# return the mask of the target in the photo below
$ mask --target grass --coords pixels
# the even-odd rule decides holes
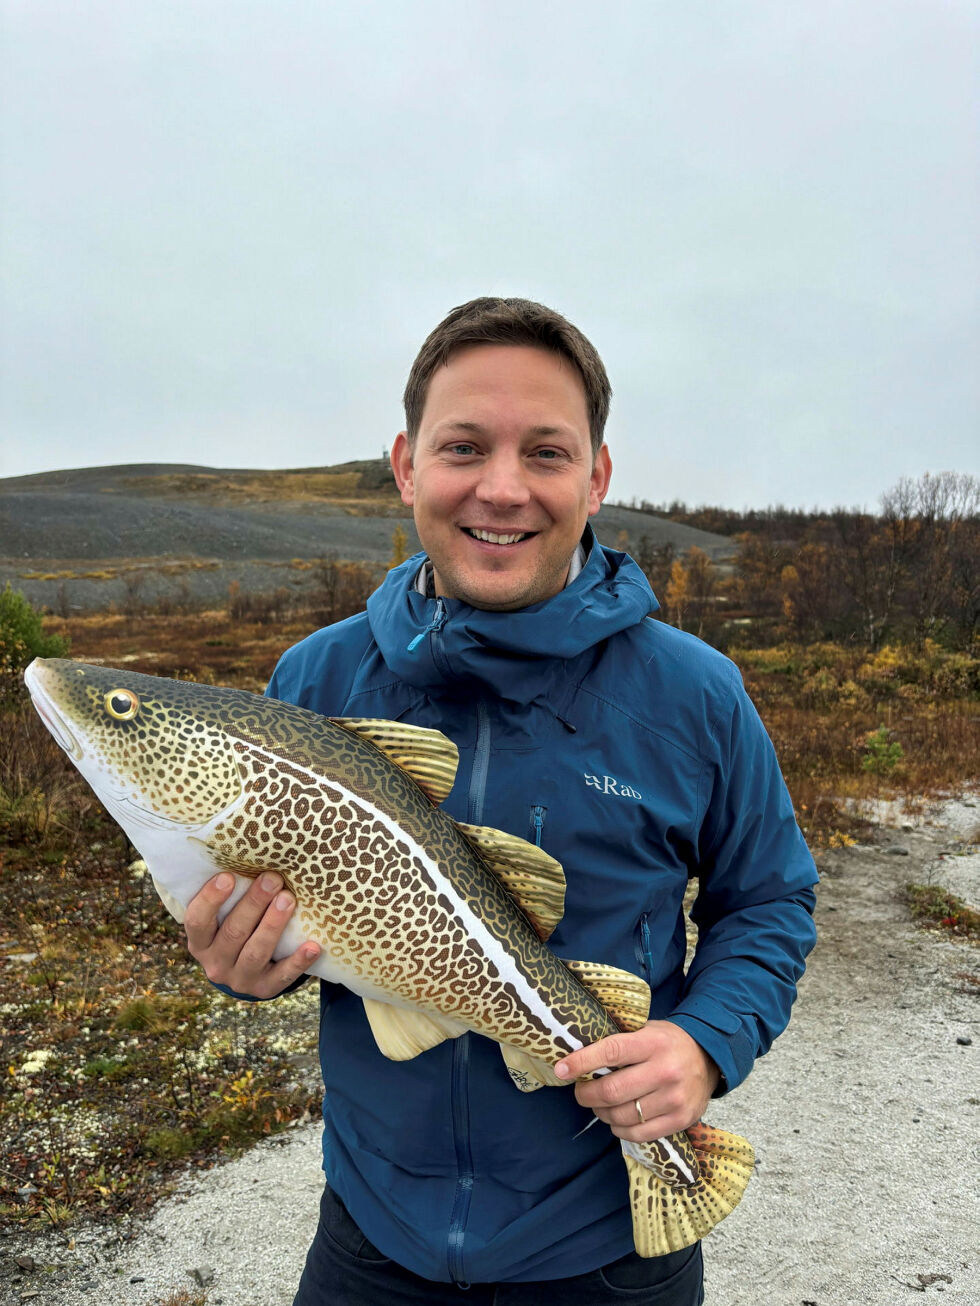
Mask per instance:
[[[381,468],[382,475],[377,475],[378,468],[372,464],[367,475],[364,470],[367,464],[360,464],[361,470],[319,470],[216,473],[163,473],[150,477],[124,478],[121,484],[126,490],[142,495],[192,497],[198,496],[227,503],[310,502],[327,500],[349,510],[364,507],[377,516],[380,501],[389,500],[400,505],[393,477],[386,465]]]
[[[968,906],[960,898],[938,885],[926,885],[911,883],[906,886],[906,899],[914,917],[926,926],[940,929],[951,935],[971,940],[980,940],[980,913]]]
[[[980,657],[949,653],[928,642],[923,650],[888,647],[876,653],[829,644],[731,650],[777,750],[799,821],[812,847],[828,846],[842,838],[859,836],[868,826],[862,815],[874,800],[895,797],[914,800],[951,793],[980,778]]]
[[[0,718],[0,1047],[0,1219],[60,1226],[79,1216],[107,1216],[150,1207],[188,1166],[202,1168],[317,1110],[315,985],[272,1004],[243,1004],[216,993],[187,954],[180,928],[161,908],[124,835],[112,823],[29,708],[19,707]],[[884,650],[875,655],[831,645],[734,652],[782,761],[800,825],[813,848],[841,846],[870,834],[865,808],[877,798],[940,796],[980,777],[980,661],[932,650]],[[47,630],[71,637],[72,657],[259,691],[283,649],[319,624],[318,614],[281,604],[237,604],[232,594],[228,609],[140,615],[106,614],[47,620]],[[917,919],[964,939],[977,938],[977,914],[933,886],[912,886],[908,902]],[[338,617],[370,578],[340,566],[324,576],[324,604]]]
[[[189,1160],[201,1167],[315,1111],[318,1089],[313,1069],[315,993],[300,991],[269,1008],[236,1002],[214,991],[188,959],[179,926],[161,910],[145,877],[128,869],[132,850],[106,819],[53,862],[37,857],[47,838],[4,849],[0,891],[0,955],[18,957],[4,966],[0,1059],[5,1081],[0,1107],[0,1217],[56,1225],[77,1214],[107,1214],[149,1206],[167,1189],[169,1175]]]

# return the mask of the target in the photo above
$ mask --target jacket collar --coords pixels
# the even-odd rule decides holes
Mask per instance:
[[[373,636],[386,664],[398,678],[422,690],[454,694],[488,693],[523,705],[538,699],[551,699],[573,670],[570,664],[613,635],[638,623],[659,605],[644,575],[629,555],[599,546],[589,525],[582,540],[589,554],[579,575],[558,594],[544,602],[510,613],[488,612],[454,599],[433,599],[418,593],[413,584],[426,556],[420,552],[390,572],[368,601],[367,613]]]

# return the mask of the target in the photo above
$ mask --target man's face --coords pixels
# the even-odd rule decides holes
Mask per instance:
[[[404,431],[397,436],[390,458],[403,502],[413,508],[419,538],[433,565],[436,593],[486,610],[511,611],[545,600],[561,590],[587,518],[597,512],[608,489],[611,465],[604,445],[593,463],[584,385],[576,368],[565,358],[544,349],[493,344],[466,347],[431,377],[414,452]]]

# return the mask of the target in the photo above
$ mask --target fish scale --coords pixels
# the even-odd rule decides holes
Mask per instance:
[[[296,898],[296,907],[274,956],[289,956],[304,938],[314,938],[324,950],[308,971],[359,993],[379,1049],[392,1059],[408,1059],[468,1030],[497,1041],[514,1084],[524,1092],[562,1083],[552,1072],[556,1059],[608,1035],[642,1027],[649,1008],[649,988],[636,976],[595,962],[560,961],[544,942],[563,912],[564,881],[560,866],[534,845],[500,831],[457,823],[438,805],[451,789],[457,762],[455,746],[437,732],[394,722],[326,719],[307,710],[247,693],[59,660],[37,659],[24,674],[36,708],[49,729],[145,858],[160,896],[177,918],[216,870],[228,869],[236,875],[236,890],[222,908],[227,912],[261,870],[278,870]],[[745,1140],[699,1123],[680,1135],[623,1147],[637,1252],[649,1256],[676,1250],[702,1237],[737,1204],[752,1172],[753,1150]]]

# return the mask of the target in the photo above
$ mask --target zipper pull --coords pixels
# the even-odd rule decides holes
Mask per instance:
[[[541,846],[544,812],[544,808],[540,806],[534,806],[532,809],[532,822],[535,832],[535,844],[539,847]]]
[[[440,597],[436,602],[436,611],[432,621],[419,634],[414,637],[407,647],[407,651],[413,652],[427,634],[438,632],[442,627],[446,619],[447,614],[443,601]]]

